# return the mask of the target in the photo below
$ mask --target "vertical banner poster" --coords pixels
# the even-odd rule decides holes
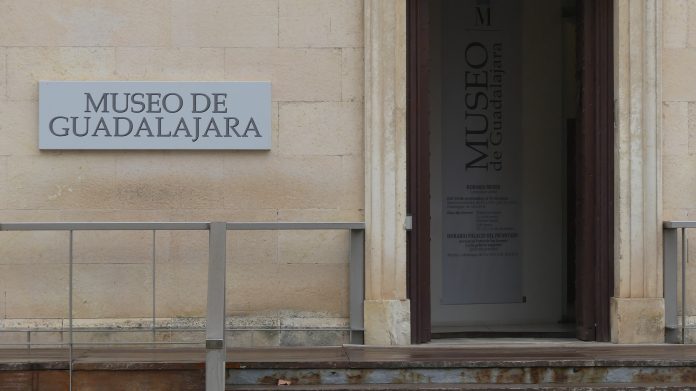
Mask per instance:
[[[521,220],[522,130],[521,115],[522,29],[521,1],[501,0],[462,0],[444,2],[443,46],[448,48],[443,59],[443,127],[442,131],[443,221],[443,281],[442,304],[475,304],[518,303],[523,300],[521,239],[520,234]]]

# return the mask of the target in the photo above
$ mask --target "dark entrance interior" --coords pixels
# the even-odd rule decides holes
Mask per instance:
[[[428,342],[432,337],[483,336],[574,336],[583,340],[609,340],[608,305],[612,290],[613,178],[611,3],[597,0],[558,0],[408,1],[408,209],[413,218],[413,230],[408,233],[408,286],[411,303],[413,343]],[[550,150],[546,160],[540,156]]]

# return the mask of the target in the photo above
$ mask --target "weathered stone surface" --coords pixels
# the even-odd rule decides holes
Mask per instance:
[[[692,87],[696,81],[696,75],[691,70],[694,63],[696,63],[696,48],[678,49],[671,49],[665,48],[663,52],[662,62],[663,68],[662,76],[663,94],[664,101],[696,101],[696,92]]]
[[[615,297],[611,299],[611,322],[612,342],[617,343],[663,343],[665,326],[664,299],[660,298],[617,298]]]
[[[3,284],[1,289],[4,293],[5,309],[6,318],[61,318],[67,316],[68,302],[68,268],[67,264],[28,264],[0,265],[0,278]]]
[[[183,47],[168,48],[158,47],[154,48],[126,47],[116,47],[116,73],[120,79],[131,80],[159,80],[170,81],[174,80],[191,81],[217,81],[224,80],[224,48],[211,48]]]
[[[73,0],[57,2],[45,2],[38,0],[2,1],[3,11],[0,15],[0,46],[165,46],[170,44],[170,2],[166,0],[156,0],[144,2],[136,0],[125,0],[116,2],[100,0],[96,1]]]
[[[364,308],[365,328],[365,344],[370,345],[406,345],[410,344],[410,304],[409,300],[366,300]]]
[[[316,208],[325,209],[338,208],[341,204],[341,198],[345,189],[354,183],[345,183],[341,175],[341,156],[317,156],[276,158],[266,155],[254,154],[245,156],[244,160],[231,157],[225,160],[223,181],[224,206],[231,209],[264,209],[268,208],[281,209],[306,209]]]
[[[689,131],[688,140],[688,150],[689,154],[696,154],[696,102],[688,102],[688,133]]]
[[[279,146],[282,154],[293,155],[362,155],[364,146],[362,137],[363,111],[362,105],[358,103],[336,102],[322,102],[318,103],[280,103],[280,121]]]
[[[692,175],[693,171],[692,167],[696,167],[696,155],[678,155],[676,156],[665,156],[663,160],[663,186],[665,190],[663,196],[663,204],[665,208],[676,209],[690,209],[695,205],[696,199],[696,192],[692,191],[696,188],[696,176]]]
[[[321,330],[280,330],[280,346],[339,346],[349,342],[348,331],[330,330]]]
[[[696,47],[696,26],[693,22],[696,18],[696,0],[687,0],[688,4],[688,12],[687,21],[692,21],[689,23],[687,23],[687,29],[688,33],[687,42],[687,46],[692,47]],[[665,25],[671,23],[669,19],[665,19],[666,21],[662,24]]]
[[[670,155],[684,155],[689,153],[689,111],[687,102],[664,102],[662,111],[663,117],[663,156]]]
[[[6,97],[6,86],[7,76],[6,69],[7,71],[6,62],[6,48],[0,48],[0,97]]]
[[[279,46],[284,47],[355,47],[363,45],[363,27],[362,23],[363,7],[363,0],[284,0],[279,2]]]
[[[207,0],[192,2],[185,0],[173,0],[172,5],[171,21],[172,25],[172,44],[176,46],[209,47],[278,47],[278,0],[247,0],[227,1]]]
[[[303,49],[281,48],[227,48],[225,52],[225,79],[247,81],[272,81],[272,100],[277,101],[341,101],[341,51],[337,49]]]
[[[115,80],[115,48],[75,47],[18,47],[7,49],[7,95],[9,99],[34,100],[38,99],[38,80]]]
[[[146,317],[152,315],[152,270],[150,264],[95,264],[74,264],[73,314],[76,318],[111,318]]]
[[[361,48],[342,48],[342,85],[341,89],[342,93],[342,99],[345,101],[363,101],[364,85],[364,50]]]
[[[179,155],[175,155],[164,152],[152,152],[117,157],[115,184],[117,192],[117,199],[123,209],[213,208],[221,205],[223,198],[223,154],[219,153],[193,154],[187,154],[184,164]]]
[[[38,105],[32,101],[13,101],[4,99],[0,99],[0,117],[4,120],[0,122],[0,155],[36,155],[40,153],[38,146]]]
[[[687,46],[687,32],[689,9],[690,8],[687,0],[667,0],[663,2],[663,17],[666,22],[662,25],[664,26],[663,35],[664,47],[669,48],[683,48]]]
[[[8,194],[7,207],[11,209],[49,209],[112,208],[116,200],[116,194],[114,184],[114,175],[115,161],[110,155],[84,154],[46,154],[39,156],[21,156],[13,157],[7,161],[7,184],[11,190]]]
[[[64,232],[46,231],[0,232],[0,264],[10,265],[15,264],[63,264],[67,263],[69,258],[68,243],[68,234]]]
[[[207,261],[203,262],[174,262],[158,263],[156,271],[156,294],[157,316],[166,317],[205,317],[207,298]]]
[[[345,316],[348,311],[348,274],[347,265],[341,264],[262,264],[258,265],[246,264],[239,264],[233,269],[228,269],[227,282],[227,305],[229,311],[266,311],[281,310],[304,311],[320,311],[339,316]]]

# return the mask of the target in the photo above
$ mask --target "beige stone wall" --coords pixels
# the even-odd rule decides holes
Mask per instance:
[[[360,221],[364,220],[363,93],[363,2],[359,0],[254,0],[54,1],[0,1],[0,221]],[[272,81],[273,136],[271,152],[227,151],[39,151],[37,147],[37,80],[268,80]],[[337,318],[347,317],[347,233],[248,232],[229,235],[228,268],[228,310],[232,315],[275,314]],[[75,316],[81,318],[148,317],[150,313],[152,238],[151,232],[105,233],[77,233],[75,237]],[[65,317],[67,312],[67,233],[0,233],[0,319]],[[157,317],[195,317],[204,315],[207,245],[204,233],[158,232],[156,257]]]
[[[663,84],[663,150],[663,207],[665,220],[696,220],[696,30],[696,0],[663,0],[664,17],[663,62],[662,80]],[[689,236],[689,255],[690,261],[687,265],[687,315],[696,316],[696,232],[692,231]]]

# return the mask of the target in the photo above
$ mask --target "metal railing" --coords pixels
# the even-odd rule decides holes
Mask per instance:
[[[69,233],[68,287],[68,343],[51,344],[69,346],[69,383],[72,390],[73,354],[74,343],[73,310],[73,253],[74,231],[152,231],[152,322],[153,344],[166,344],[155,340],[156,326],[155,273],[156,261],[156,231],[208,231],[209,245],[206,322],[205,330],[206,368],[206,391],[223,391],[225,386],[225,371],[226,349],[225,335],[226,303],[226,257],[227,231],[326,230],[346,230],[350,232],[349,276],[349,315],[351,343],[360,342],[364,328],[363,308],[364,294],[364,223],[286,222],[76,222],[54,223],[0,223],[0,231],[65,231]],[[76,345],[89,345],[89,343],[80,343]],[[123,344],[114,342],[109,345]],[[179,342],[170,342],[174,344],[182,344]]]
[[[665,325],[666,329],[665,336],[667,342],[674,343],[686,343],[686,329],[696,329],[696,325],[692,326],[687,325],[687,297],[686,292],[687,280],[688,244],[687,229],[696,227],[696,221],[665,221],[663,225],[663,279],[665,310]],[[679,306],[679,293],[681,293],[681,306]],[[678,247],[681,237],[681,249]],[[681,311],[681,322],[678,316]]]

